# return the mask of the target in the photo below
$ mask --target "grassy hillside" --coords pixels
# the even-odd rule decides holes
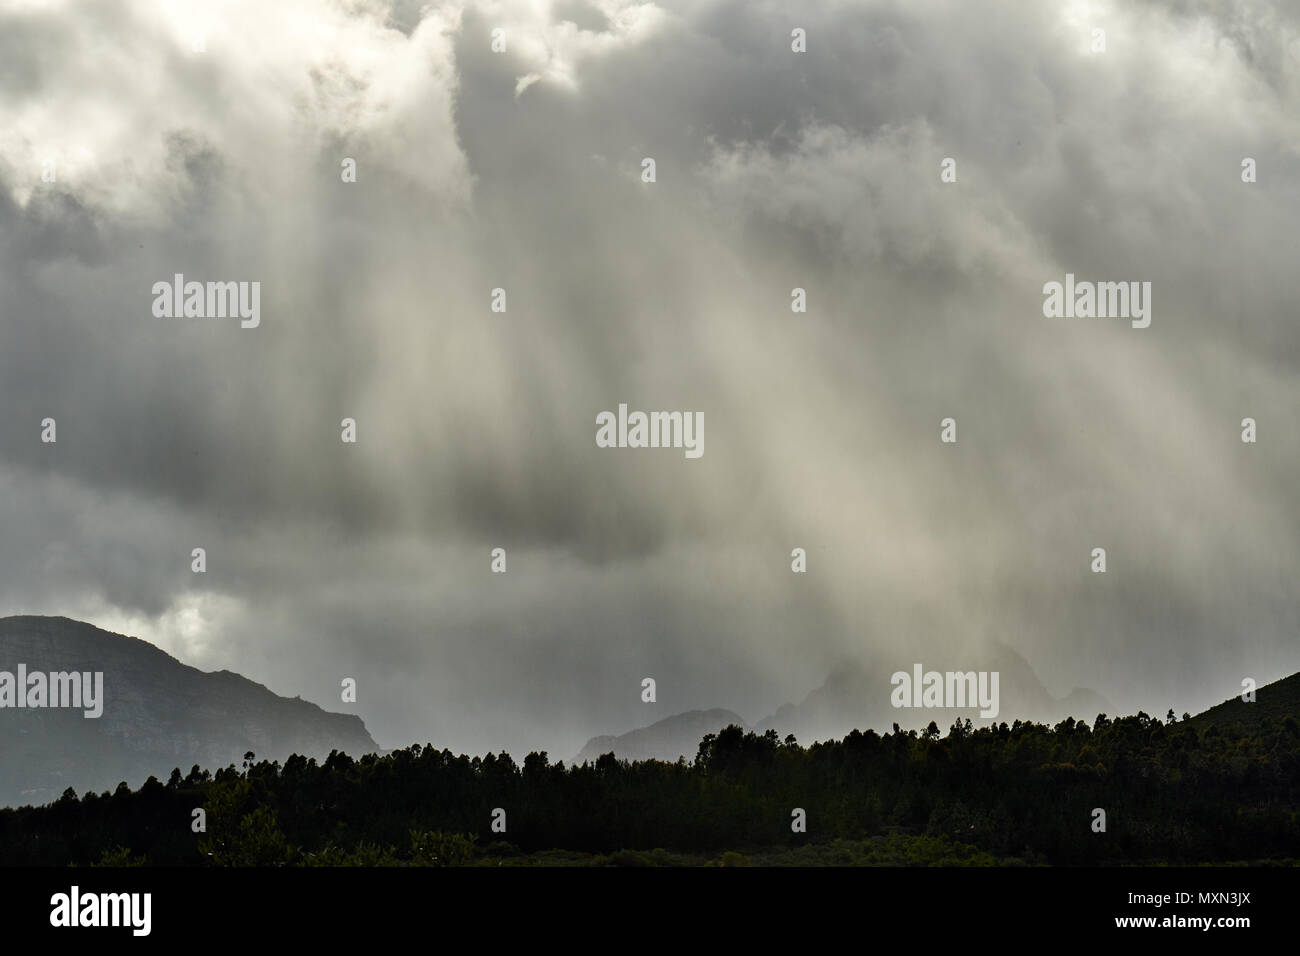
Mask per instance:
[[[1284,722],[1287,718],[1300,719],[1300,672],[1257,689],[1255,702],[1244,702],[1238,695],[1191,718],[1190,723],[1201,728],[1237,726],[1244,729],[1261,727],[1266,724]]]

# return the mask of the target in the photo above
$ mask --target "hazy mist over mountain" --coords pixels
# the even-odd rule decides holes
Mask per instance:
[[[460,752],[543,750],[567,760],[589,741],[695,710],[726,709],[755,724],[837,680],[875,696],[895,670],[983,668],[1002,644],[1024,660],[1051,699],[1084,687],[1123,712],[1197,711],[1298,670],[1296,581],[1300,576],[1300,323],[1298,8],[1292,2],[984,3],[893,2],[761,4],[708,0],[439,3],[310,0],[156,3],[0,4],[0,615],[60,615],[145,640],[200,671],[234,671],[274,692],[359,718],[382,748],[427,741]],[[705,453],[596,446],[596,415],[620,407],[702,412]],[[1151,282],[1151,321],[1044,317],[1043,285],[1079,279]],[[260,283],[260,320],[157,317],[153,286],[184,279]],[[1241,442],[1243,418],[1258,420],[1258,442]],[[807,573],[791,573],[792,549],[806,549]],[[939,441],[944,418],[956,419],[957,443]],[[1242,182],[1242,158],[1258,161],[1258,181]],[[1106,574],[1089,570],[1096,547],[1107,549]],[[1106,29],[1104,55],[1088,48],[1094,27]],[[791,52],[794,27],[806,29],[807,53]],[[341,442],[342,419],[356,419],[356,443]],[[791,312],[792,289],[806,290],[807,312]]]

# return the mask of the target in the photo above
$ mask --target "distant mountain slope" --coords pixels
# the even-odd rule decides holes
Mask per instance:
[[[1001,643],[971,653],[968,659],[949,663],[952,670],[998,671],[999,675],[999,710],[995,719],[981,719],[978,708],[893,708],[891,701],[891,670],[871,668],[855,662],[835,670],[823,685],[810,693],[800,704],[787,704],[756,724],[757,730],[775,729],[782,738],[792,732],[801,743],[840,738],[855,729],[887,732],[896,721],[902,729],[924,729],[932,719],[945,734],[955,720],[969,718],[975,726],[1020,720],[1054,723],[1070,716],[1091,722],[1099,713],[1114,713],[1108,700],[1091,690],[1076,688],[1060,699],[1050,693],[1021,654]],[[926,670],[938,669],[922,658]]]
[[[591,739],[573,761],[574,765],[594,761],[602,754],[613,752],[618,759],[635,760],[654,759],[673,762],[683,755],[689,762],[695,758],[701,738],[710,733],[715,733],[731,724],[745,728],[744,720],[734,713],[723,708],[704,711],[696,710],[672,716],[648,726],[617,736],[599,736]]]
[[[1255,702],[1246,703],[1238,695],[1191,718],[1191,723],[1207,726],[1214,725],[1222,727],[1232,724],[1237,724],[1252,728],[1265,720],[1282,720],[1289,716],[1300,720],[1300,672],[1257,689]]]
[[[612,751],[619,759],[655,759],[675,761],[679,754],[693,760],[702,737],[732,724],[760,732],[774,728],[781,738],[793,733],[801,743],[842,738],[853,730],[888,732],[896,721],[902,729],[923,729],[933,719],[945,733],[955,720],[970,718],[974,725],[1020,720],[1055,723],[1069,716],[1090,722],[1100,713],[1114,714],[1110,702],[1092,690],[1077,688],[1060,699],[1049,693],[1024,658],[1007,645],[996,644],[975,653],[962,669],[996,670],[999,674],[999,713],[995,720],[980,718],[978,708],[894,708],[891,703],[891,673],[876,670],[860,662],[850,662],[834,670],[823,685],[810,693],[800,704],[786,704],[750,728],[742,718],[729,710],[689,711],[622,735],[593,737],[573,760],[576,765]]]
[[[282,760],[292,752],[322,758],[335,748],[355,757],[380,750],[357,716],[326,712],[308,701],[281,697],[259,684],[229,671],[206,673],[181,663],[144,640],[110,633],[68,618],[23,616],[0,619],[0,671],[16,672],[18,663],[33,671],[103,671],[104,708],[100,719],[85,719],[81,710],[0,708],[0,806],[53,801],[70,785],[78,791],[111,789],[124,780],[136,788],[151,774],[164,781],[174,767],[186,772],[195,764],[210,770],[239,762],[248,750],[262,758]]]

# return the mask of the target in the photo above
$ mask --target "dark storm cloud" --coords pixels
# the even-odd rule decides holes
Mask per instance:
[[[1294,490],[1296,381],[1297,17],[1286,4],[1119,6],[994,3],[751,4],[333,4],[302,1],[278,5],[68,5],[57,13],[15,9],[0,36],[0,274],[5,348],[0,351],[0,598],[7,611],[70,614],[154,640],[202,667],[228,667],[333,707],[341,677],[359,678],[358,710],[381,742],[574,752],[586,738],[694,707],[730,707],[754,720],[811,689],[844,656],[906,666],[919,645],[942,653],[991,639],[1017,646],[1057,692],[1088,684],[1125,707],[1194,709],[1232,694],[1240,678],[1294,671],[1300,502]],[[1154,283],[1153,325],[1043,319],[1041,285],[1065,274]],[[618,406],[704,411],[704,457],[595,448],[595,415]],[[153,318],[151,285],[180,272],[192,280],[260,280],[263,324]],[[641,676],[660,682],[654,713],[638,699]],[[1093,546],[1109,549],[1109,575],[1087,573]],[[938,444],[939,419],[958,418],[958,445]],[[1261,443],[1241,445],[1238,422],[1259,418]],[[509,573],[488,574],[490,548],[507,548]],[[789,573],[793,546],[809,549],[810,574]],[[341,418],[358,419],[358,445],[338,441]],[[792,287],[808,289],[809,314],[789,312]],[[1260,182],[1240,182],[1241,157],[1259,160]],[[207,576],[189,572],[193,546],[208,549]],[[44,417],[58,419],[58,445],[38,442]],[[1107,52],[1088,53],[1091,27],[1107,29]],[[794,26],[808,30],[808,53],[789,52]],[[957,184],[937,179],[945,156],[957,158]],[[508,313],[487,309],[496,286],[508,290]],[[357,159],[358,182],[340,182],[342,158]],[[656,158],[658,182],[639,182],[645,156]],[[40,181],[44,159],[58,159],[58,183]],[[490,51],[493,28],[506,30],[507,52]]]

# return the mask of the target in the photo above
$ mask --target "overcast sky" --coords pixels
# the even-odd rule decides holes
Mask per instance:
[[[359,714],[383,747],[430,741],[460,751],[545,749],[567,759],[593,734],[619,733],[688,708],[727,707],[754,721],[815,688],[845,659],[895,669],[962,665],[962,650],[1000,640],[1021,651],[1054,693],[1090,686],[1125,711],[1195,710],[1300,668],[1296,584],[1300,569],[1300,278],[1300,14],[1292,0],[1164,3],[898,2],[395,2],[0,2],[0,613],[62,614],[150,640],[195,667],[236,670],[280,692]],[[1116,319],[1045,319],[1042,286],[1071,272],[1080,279],[1152,282],[1151,327]],[[595,416],[618,408],[702,411],[705,453],[596,447]],[[173,277],[261,282],[261,321],[155,318],[151,287]],[[356,706],[339,701],[341,678],[358,679]],[[957,419],[957,444],[940,443],[940,419]],[[1089,572],[1093,547],[1107,548],[1107,574]],[[489,572],[493,547],[507,549],[507,574]],[[808,549],[808,573],[791,573],[793,547]],[[644,676],[658,680],[658,703],[640,702]],[[191,548],[207,549],[208,572],[191,573]],[[357,419],[358,443],[340,441],[342,418]],[[1258,420],[1258,443],[1241,442],[1242,418]],[[807,289],[807,313],[791,312],[791,288]],[[508,312],[489,310],[494,287],[506,289]],[[956,159],[957,182],[939,181],[943,158]],[[40,442],[45,417],[57,420],[57,443]],[[791,51],[793,28],[806,29],[807,53]],[[642,182],[642,158],[655,158],[657,182]],[[1258,182],[1242,183],[1244,157],[1256,160]]]

